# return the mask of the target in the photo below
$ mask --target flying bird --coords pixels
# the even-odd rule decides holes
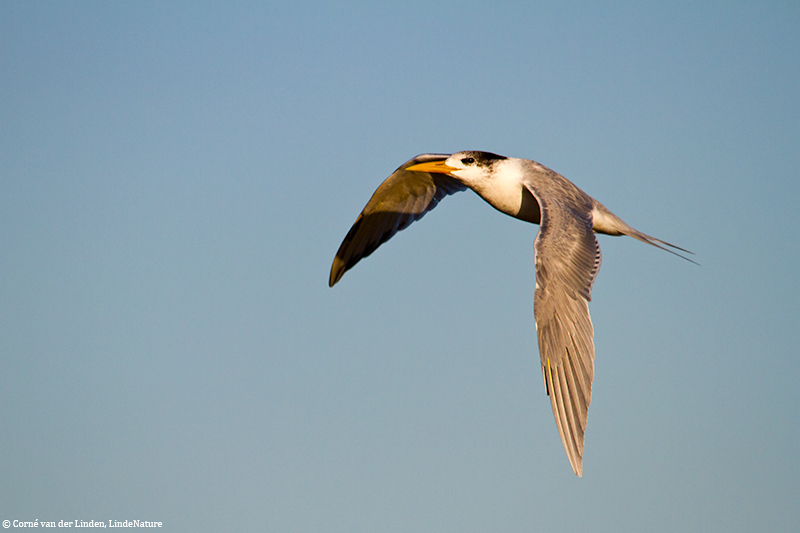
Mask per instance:
[[[587,416],[591,399],[595,355],[592,325],[588,308],[592,287],[601,264],[601,253],[595,233],[617,236],[626,235],[694,262],[673,250],[691,252],[638,231],[627,224],[601,204],[558,173],[532,160],[512,158],[482,151],[464,151],[453,154],[422,154],[404,163],[379,186],[345,237],[334,258],[328,284],[332,288],[347,271],[399,231],[421,218],[446,196],[469,188],[498,210],[508,215],[541,226],[534,241],[535,271],[534,314],[544,382],[561,439],[574,472],[581,477]]]

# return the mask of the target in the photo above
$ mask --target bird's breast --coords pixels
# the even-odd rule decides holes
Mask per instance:
[[[538,202],[526,187],[519,183],[508,182],[504,183],[498,180],[492,183],[492,187],[475,187],[474,190],[486,201],[496,209],[512,217],[535,224],[539,224],[541,216]]]

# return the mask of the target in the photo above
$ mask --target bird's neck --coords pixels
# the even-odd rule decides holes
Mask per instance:
[[[481,196],[487,202],[498,210],[508,215],[521,220],[536,224],[540,223],[540,212],[538,203],[533,196],[523,184],[522,171],[513,159],[502,161],[502,166],[498,167],[490,178],[472,185],[473,190]]]

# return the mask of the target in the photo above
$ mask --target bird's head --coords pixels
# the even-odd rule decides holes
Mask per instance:
[[[446,174],[456,177],[466,185],[474,188],[491,179],[495,172],[495,168],[498,163],[507,159],[506,157],[492,153],[477,151],[463,151],[452,154],[444,160],[426,162],[411,166],[404,170]]]

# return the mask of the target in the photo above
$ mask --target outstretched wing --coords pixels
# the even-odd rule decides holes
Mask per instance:
[[[601,251],[592,229],[591,204],[587,204],[585,210],[574,204],[567,206],[555,198],[542,197],[531,184],[527,186],[540,204],[541,214],[540,229],[534,243],[536,276],[534,310],[540,354],[546,390],[549,396],[559,432],[569,460],[576,474],[581,477],[584,440],[594,372],[594,356],[593,329],[588,308],[592,287],[601,263]]]
[[[379,186],[344,239],[335,256],[330,273],[329,283],[331,287],[340,280],[343,274],[363,258],[368,256],[396,233],[422,217],[429,211],[434,208],[444,196],[467,189],[460,181],[448,175],[404,170],[418,163],[445,160],[449,155],[437,154],[422,154],[408,161],[402,165]]]

